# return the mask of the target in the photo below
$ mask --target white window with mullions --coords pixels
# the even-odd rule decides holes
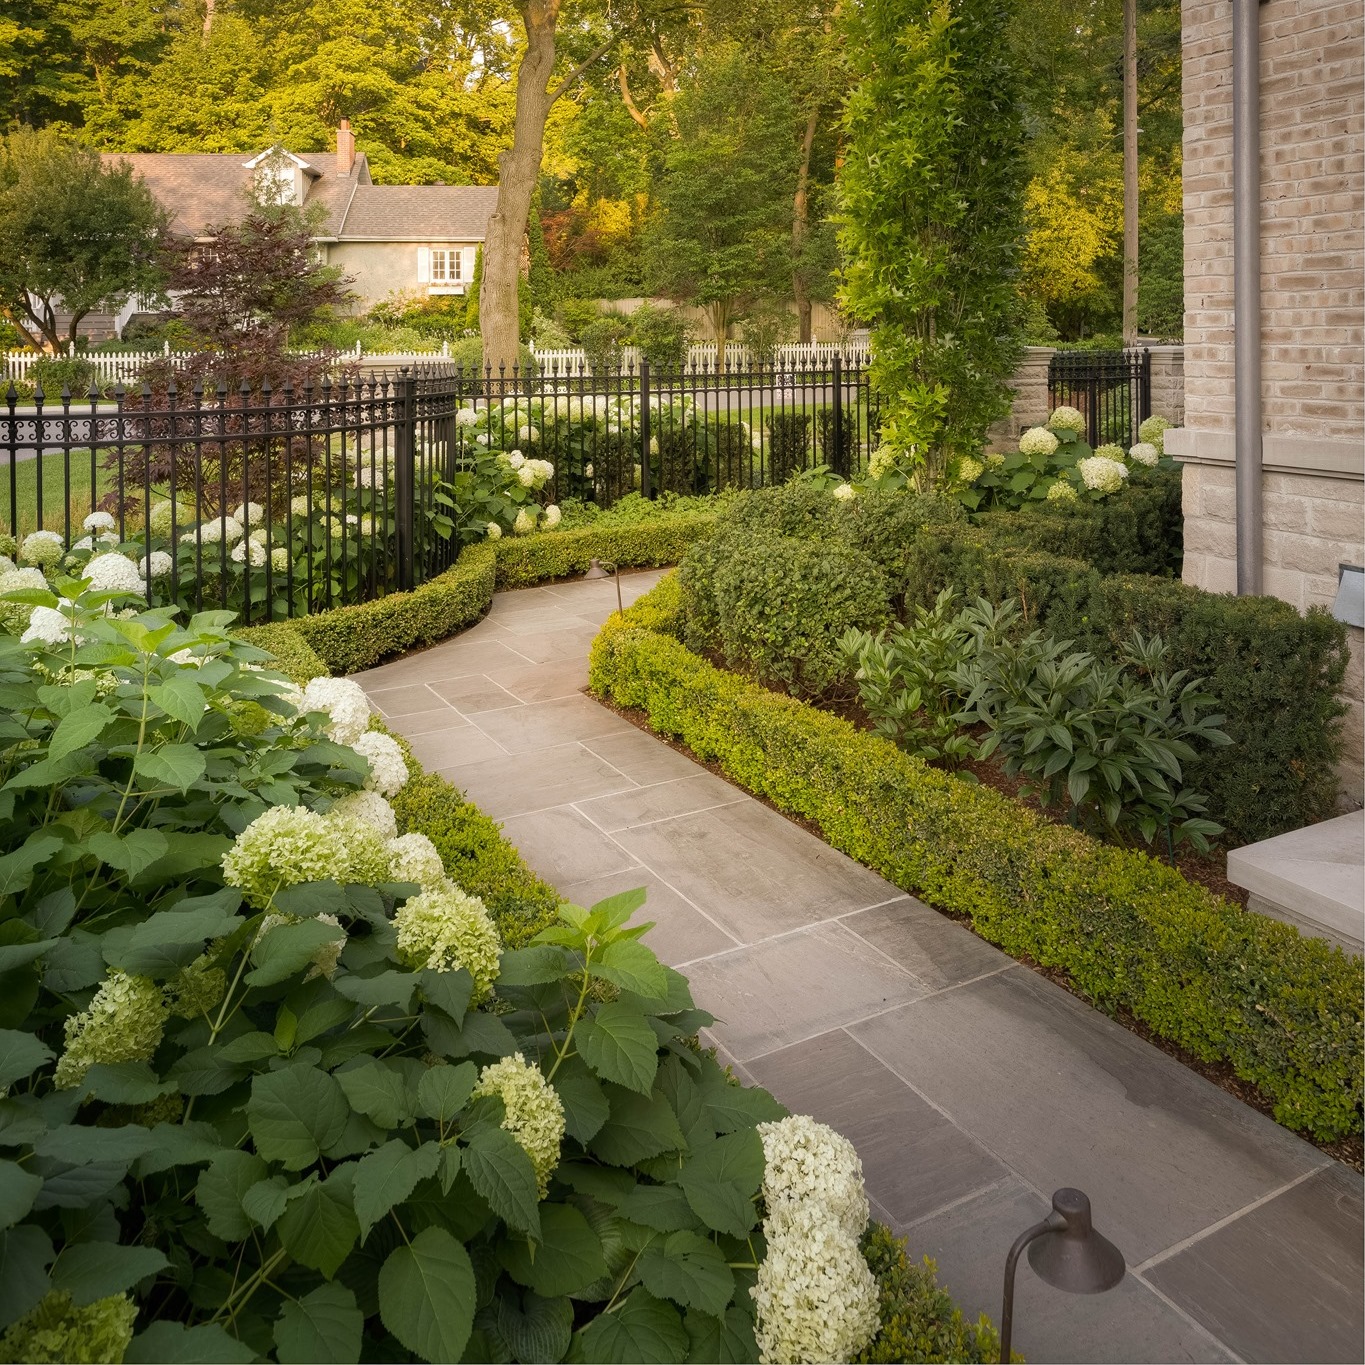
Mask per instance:
[[[463,293],[470,266],[470,252],[461,247],[439,248],[423,248],[418,250],[418,283],[427,285],[429,293]]]

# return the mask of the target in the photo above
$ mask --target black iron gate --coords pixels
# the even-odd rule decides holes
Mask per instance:
[[[1151,415],[1151,357],[1148,348],[1106,352],[1057,351],[1050,359],[1048,378],[1049,409],[1065,406],[1076,407],[1086,419],[1087,441],[1093,447],[1113,442],[1127,448],[1136,442],[1140,423]]]

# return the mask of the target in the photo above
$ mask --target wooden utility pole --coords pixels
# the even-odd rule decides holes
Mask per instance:
[[[1124,347],[1135,347],[1138,331],[1137,326],[1139,223],[1137,88],[1137,0],[1123,0],[1123,137],[1124,223],[1122,337]]]

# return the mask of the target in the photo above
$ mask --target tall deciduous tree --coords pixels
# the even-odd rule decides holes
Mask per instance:
[[[647,230],[649,268],[657,288],[675,300],[699,306],[707,313],[722,367],[727,326],[758,299],[787,294],[791,278],[790,227],[799,151],[791,133],[795,118],[785,85],[734,43],[712,48],[704,70],[678,95],[675,105],[679,135],[666,148],[654,216]]]
[[[95,152],[60,139],[55,133],[21,130],[0,141],[0,311],[33,340],[56,348],[76,338],[81,319],[102,304],[119,304],[129,293],[158,289],[162,277],[155,261],[158,237],[165,229],[168,218],[145,186],[126,165],[106,166]],[[67,319],[65,334],[59,326],[64,314]]]
[[[1017,101],[1018,75],[1008,43],[1009,0],[860,0],[848,13],[848,55],[858,81],[846,113],[848,143],[840,181],[846,278],[842,299],[851,315],[872,325],[872,379],[884,399],[884,440],[912,464],[921,485],[933,485],[951,472],[954,459],[978,451],[990,423],[1009,407],[1008,383],[1017,354],[1018,254],[1022,232],[1023,126]]]

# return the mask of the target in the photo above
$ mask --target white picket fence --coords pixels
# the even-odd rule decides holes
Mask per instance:
[[[777,369],[827,369],[837,355],[845,365],[865,365],[869,356],[866,343],[791,343],[777,347],[774,358]],[[157,350],[126,352],[87,351],[80,354],[92,365],[101,384],[134,383],[148,363],[189,356],[193,353],[172,351],[168,344]],[[541,369],[551,374],[592,373],[582,348],[541,349],[531,348]],[[365,352],[359,344],[346,356],[390,367],[449,357],[449,342],[425,351]],[[0,353],[0,382],[26,380],[34,364],[46,357],[41,353],[25,349]],[[687,366],[707,374],[716,370],[716,346],[694,345],[688,349]],[[751,352],[747,346],[733,342],[726,345],[726,369],[745,369],[751,364]],[[637,367],[641,356],[635,347],[626,347],[619,353],[622,365]]]

